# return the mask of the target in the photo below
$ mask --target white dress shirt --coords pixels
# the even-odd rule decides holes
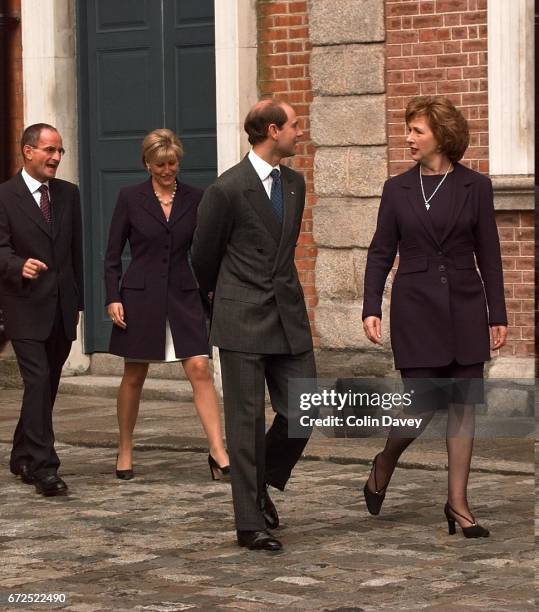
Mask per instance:
[[[273,167],[259,156],[251,149],[248,155],[249,160],[253,166],[263,185],[269,198],[271,199],[271,189],[273,181],[272,177],[270,175],[273,169],[277,169],[280,173],[281,171],[279,164]]]
[[[27,173],[27,172],[23,167],[21,174],[24,181],[35,200],[38,206],[41,207],[41,193],[39,189],[42,185],[46,185],[49,189],[49,181],[42,183],[35,179]],[[49,190],[49,202],[51,202],[50,189]]]

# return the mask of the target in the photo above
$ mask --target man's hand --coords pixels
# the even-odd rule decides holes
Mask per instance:
[[[501,326],[491,326],[491,350],[498,350],[506,344],[507,334],[507,326],[499,325]]]
[[[376,344],[382,345],[381,324],[381,318],[374,316],[369,316],[364,319],[363,323],[363,327],[365,334],[370,341]]]
[[[126,329],[127,326],[124,319],[124,311],[123,306],[121,302],[115,302],[108,304],[107,309],[109,315],[113,323],[122,329]]]
[[[25,262],[22,269],[22,277],[25,278],[34,280],[38,278],[39,274],[44,271],[48,270],[48,266],[42,262],[36,259],[29,258]]]

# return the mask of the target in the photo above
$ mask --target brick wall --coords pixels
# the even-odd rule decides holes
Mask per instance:
[[[315,342],[317,344],[313,310],[317,303],[314,272],[317,252],[312,233],[312,207],[315,203],[313,180],[314,147],[311,142],[309,120],[311,103],[313,98],[309,71],[310,51],[307,1],[277,0],[258,0],[258,84],[260,97],[275,96],[287,101],[294,107],[304,133],[301,143],[298,147],[296,156],[290,160],[290,166],[304,174],[307,188],[306,204],[299,242],[296,252],[296,263],[304,291]]]
[[[468,166],[480,172],[488,173],[488,108],[487,85],[487,0],[386,0],[386,53],[389,153],[389,175],[398,174],[410,166],[404,142],[405,130],[403,118],[406,105],[411,97],[419,95],[446,95],[460,108],[470,124],[471,140],[464,159]]]
[[[533,211],[518,212],[520,211],[508,212],[497,212],[497,221],[500,235],[504,273],[506,303],[508,312],[509,333],[507,346],[502,348],[501,355],[530,356],[534,354],[534,299],[535,289],[534,284],[535,270],[534,217]]]
[[[487,0],[385,0],[386,18],[386,65],[387,115],[389,147],[389,175],[399,174],[411,166],[405,143],[404,109],[410,98],[419,95],[446,95],[462,110],[470,125],[471,140],[463,162],[476,171],[488,173],[487,10]],[[497,212],[497,221],[500,235],[509,323],[509,342],[501,351],[501,355],[530,356],[534,354],[534,300],[534,224],[532,212]]]
[[[23,128],[24,117],[22,72],[22,52],[21,27],[20,23],[9,30],[8,54],[9,54],[7,79],[9,84],[9,101],[8,105],[9,113],[7,120],[9,145],[10,175],[14,174],[22,165],[22,159],[19,147],[19,143]],[[7,0],[6,9],[8,15],[20,18],[21,10],[21,0]]]

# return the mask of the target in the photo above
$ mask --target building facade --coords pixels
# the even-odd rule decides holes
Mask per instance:
[[[464,113],[471,125],[471,142],[463,163],[491,176],[494,185],[496,214],[502,248],[510,339],[490,368],[490,376],[533,376],[534,334],[534,119],[533,0],[277,0],[165,0],[164,4],[143,0],[112,3],[102,0],[3,0],[3,15],[13,18],[3,29],[9,87],[4,139],[10,153],[7,167],[12,174],[20,163],[17,140],[23,126],[41,120],[57,125],[68,153],[61,165],[61,177],[81,184],[85,209],[87,276],[90,304],[67,367],[80,373],[91,369],[91,353],[103,350],[108,330],[100,293],[103,240],[118,186],[144,175],[135,163],[143,132],[165,124],[179,132],[193,161],[186,171],[186,180],[203,184],[241,159],[248,149],[241,124],[248,108],[258,97],[276,95],[292,103],[306,135],[291,165],[305,174],[308,189],[307,204],[296,258],[308,305],[321,374],[346,376],[391,374],[393,365],[388,341],[384,349],[372,346],[363,336],[361,320],[362,283],[368,245],[373,234],[383,181],[409,167],[405,146],[404,108],[411,97],[424,94],[446,94]],[[156,16],[158,4],[170,13]]]

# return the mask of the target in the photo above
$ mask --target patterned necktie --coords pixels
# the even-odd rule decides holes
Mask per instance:
[[[280,171],[276,169],[273,169],[270,174],[273,180],[271,188],[270,197],[273,210],[277,217],[281,224],[283,220],[283,198],[282,185]]]
[[[40,193],[41,193],[40,206],[41,211],[47,222],[50,223],[51,221],[51,212],[48,186],[43,184],[39,189]]]

